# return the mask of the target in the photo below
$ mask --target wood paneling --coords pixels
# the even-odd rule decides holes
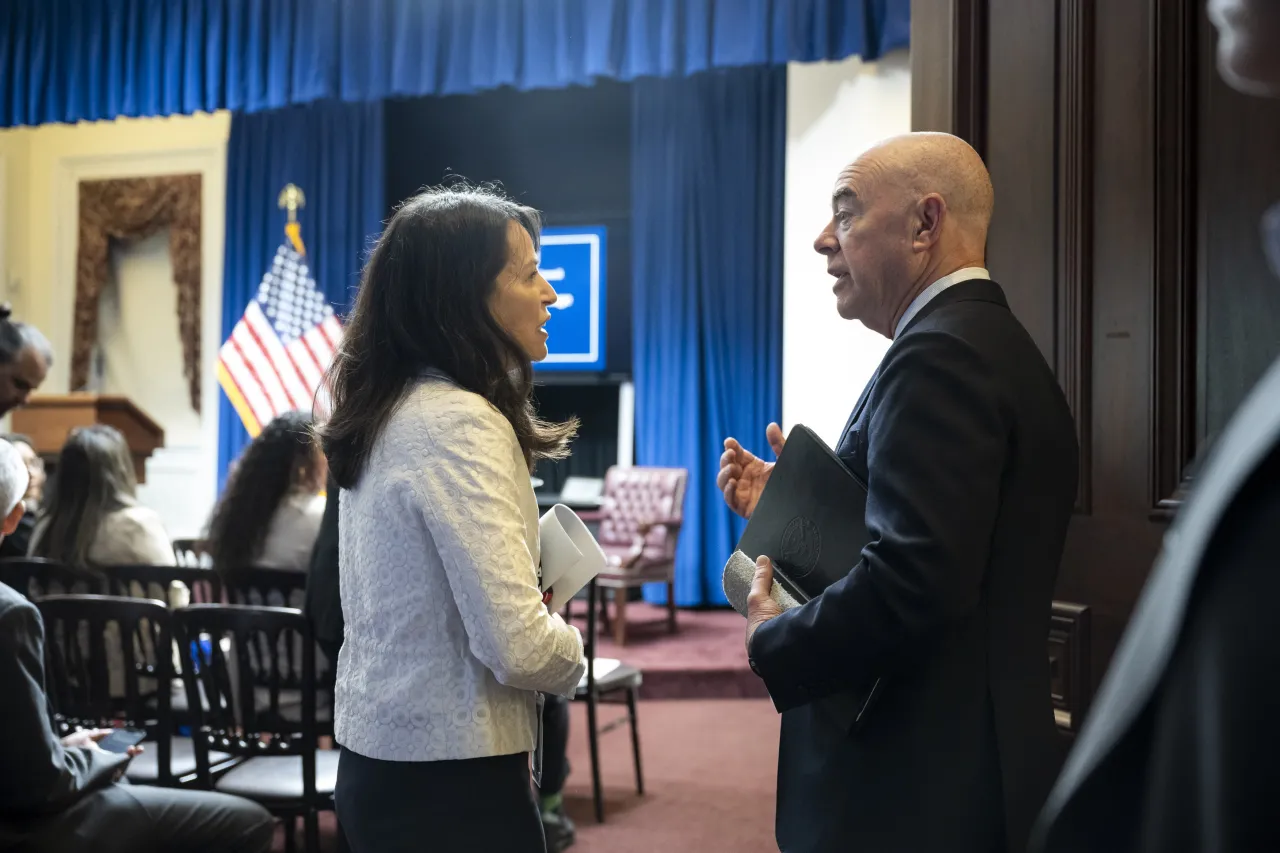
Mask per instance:
[[[1056,339],[1055,370],[1075,417],[1080,450],[1080,467],[1076,511],[1089,512],[1091,495],[1090,456],[1092,429],[1091,419],[1093,195],[1093,123],[1094,5],[1092,0],[1066,0],[1059,4],[1058,31],[1057,148],[1057,252],[1055,324]]]
[[[1048,645],[1050,663],[1052,696],[1056,722],[1060,729],[1073,733],[1078,732],[1091,700],[1093,692],[1093,678],[1091,672],[1091,652],[1089,646],[1091,634],[1091,615],[1089,607],[1075,603],[1055,601],[1052,608]]]
[[[913,0],[910,37],[912,76],[935,81],[930,87],[912,86],[912,122],[914,130],[938,130],[954,133],[969,142],[980,154],[985,153],[986,55],[987,0]]]
[[[950,92],[951,103],[927,119],[950,118],[952,126],[933,126],[980,137],[996,191],[995,216],[987,249],[988,266],[1009,295],[1011,305],[1055,369],[1074,414],[1081,446],[1081,472],[1076,514],[1069,529],[1056,597],[1080,606],[1080,617],[1057,613],[1050,639],[1059,715],[1078,728],[1084,707],[1071,697],[1089,696],[1105,669],[1159,547],[1163,526],[1152,519],[1154,505],[1175,492],[1194,444],[1194,432],[1177,431],[1194,420],[1196,335],[1195,142],[1186,132],[1195,115],[1196,23],[1186,12],[1202,0],[1116,0],[1102,8],[1092,0],[1064,0],[1028,4],[1019,0],[987,0],[985,14],[968,20],[957,14],[958,0],[948,4],[922,0],[913,5],[913,28],[928,33],[949,22],[953,43],[946,55],[954,65],[964,57],[985,57],[985,70],[950,67],[936,59],[913,65],[913,89]],[[986,103],[966,104],[958,80],[982,81]],[[984,126],[976,132],[959,123],[962,115],[977,116]],[[931,66],[944,66],[935,78],[924,76]],[[966,21],[986,21],[974,30]]]
[[[988,7],[988,84],[986,158],[995,188],[995,213],[988,240],[987,259],[994,278],[1003,286],[1013,308],[1051,365],[1056,361],[1057,187],[1056,153],[1057,13],[1054,4],[1021,0],[990,0]]]
[[[1155,177],[1153,267],[1154,290],[1152,363],[1154,372],[1151,408],[1151,496],[1154,518],[1168,521],[1180,501],[1178,493],[1195,448],[1196,382],[1196,294],[1198,275],[1196,260],[1197,223],[1196,192],[1196,89],[1201,50],[1197,40],[1200,0],[1167,0],[1153,5],[1153,56],[1152,101],[1157,143],[1153,151]]]

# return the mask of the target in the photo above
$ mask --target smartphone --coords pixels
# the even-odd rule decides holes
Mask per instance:
[[[117,753],[126,753],[128,749],[145,739],[147,732],[143,730],[128,728],[117,728],[98,742],[98,746],[107,751]]]

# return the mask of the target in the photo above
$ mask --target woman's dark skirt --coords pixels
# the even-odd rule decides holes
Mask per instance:
[[[471,759],[427,762],[386,761],[365,757],[345,749],[341,751],[335,796],[338,819],[353,853],[490,853],[546,853],[544,834],[532,787],[527,753]]]

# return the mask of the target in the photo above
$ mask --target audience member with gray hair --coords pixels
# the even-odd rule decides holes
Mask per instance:
[[[17,449],[7,441],[0,440],[0,510],[3,514],[3,521],[0,525],[0,535],[7,536],[16,529],[25,511],[23,500],[27,490],[29,475],[26,465]]]
[[[9,304],[0,305],[0,416],[26,404],[28,397],[43,383],[53,362],[52,348],[46,337],[34,326],[10,319],[12,310]]]
[[[29,477],[25,493],[22,497],[25,509],[15,529],[0,538],[0,559],[26,557],[37,517],[43,501],[46,474],[43,460],[36,451],[32,439],[21,434],[9,434],[0,437],[6,443],[12,445],[25,465]]]

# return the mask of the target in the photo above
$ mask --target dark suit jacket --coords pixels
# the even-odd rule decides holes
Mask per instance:
[[[65,810],[87,794],[111,782],[115,774],[128,760],[126,756],[88,748],[64,748],[52,727],[45,687],[43,623],[37,609],[15,590],[0,583],[0,697],[0,709],[0,749],[4,770],[0,774],[0,847],[23,838],[49,816]]]
[[[1280,363],[1276,361],[1222,434],[1192,484],[1192,491],[1171,529],[1081,732],[1035,829],[1034,851],[1280,851],[1280,825],[1274,817],[1274,792],[1280,789],[1280,650],[1275,633],[1277,603],[1280,599]]]
[[[336,669],[336,652],[343,642],[344,624],[340,601],[339,578],[339,535],[338,528],[339,506],[339,487],[331,475],[328,482],[326,505],[312,555],[306,584],[304,609],[323,650]]]
[[[17,527],[13,533],[0,539],[0,559],[7,558],[24,558],[28,556],[27,552],[35,524],[36,513],[28,510],[20,519]]]
[[[1021,851],[1055,774],[1061,750],[1053,721],[1046,643],[1053,589],[1077,487],[1077,444],[1072,417],[1053,373],[993,282],[975,280],[956,284],[930,301],[893,343],[855,410],[836,452],[868,483],[866,526],[873,539],[849,574],[816,599],[760,626],[751,641],[751,658],[783,716],[778,772],[777,839],[784,853],[819,851]],[[882,677],[880,695],[859,726],[816,700],[852,687],[862,688]]]

